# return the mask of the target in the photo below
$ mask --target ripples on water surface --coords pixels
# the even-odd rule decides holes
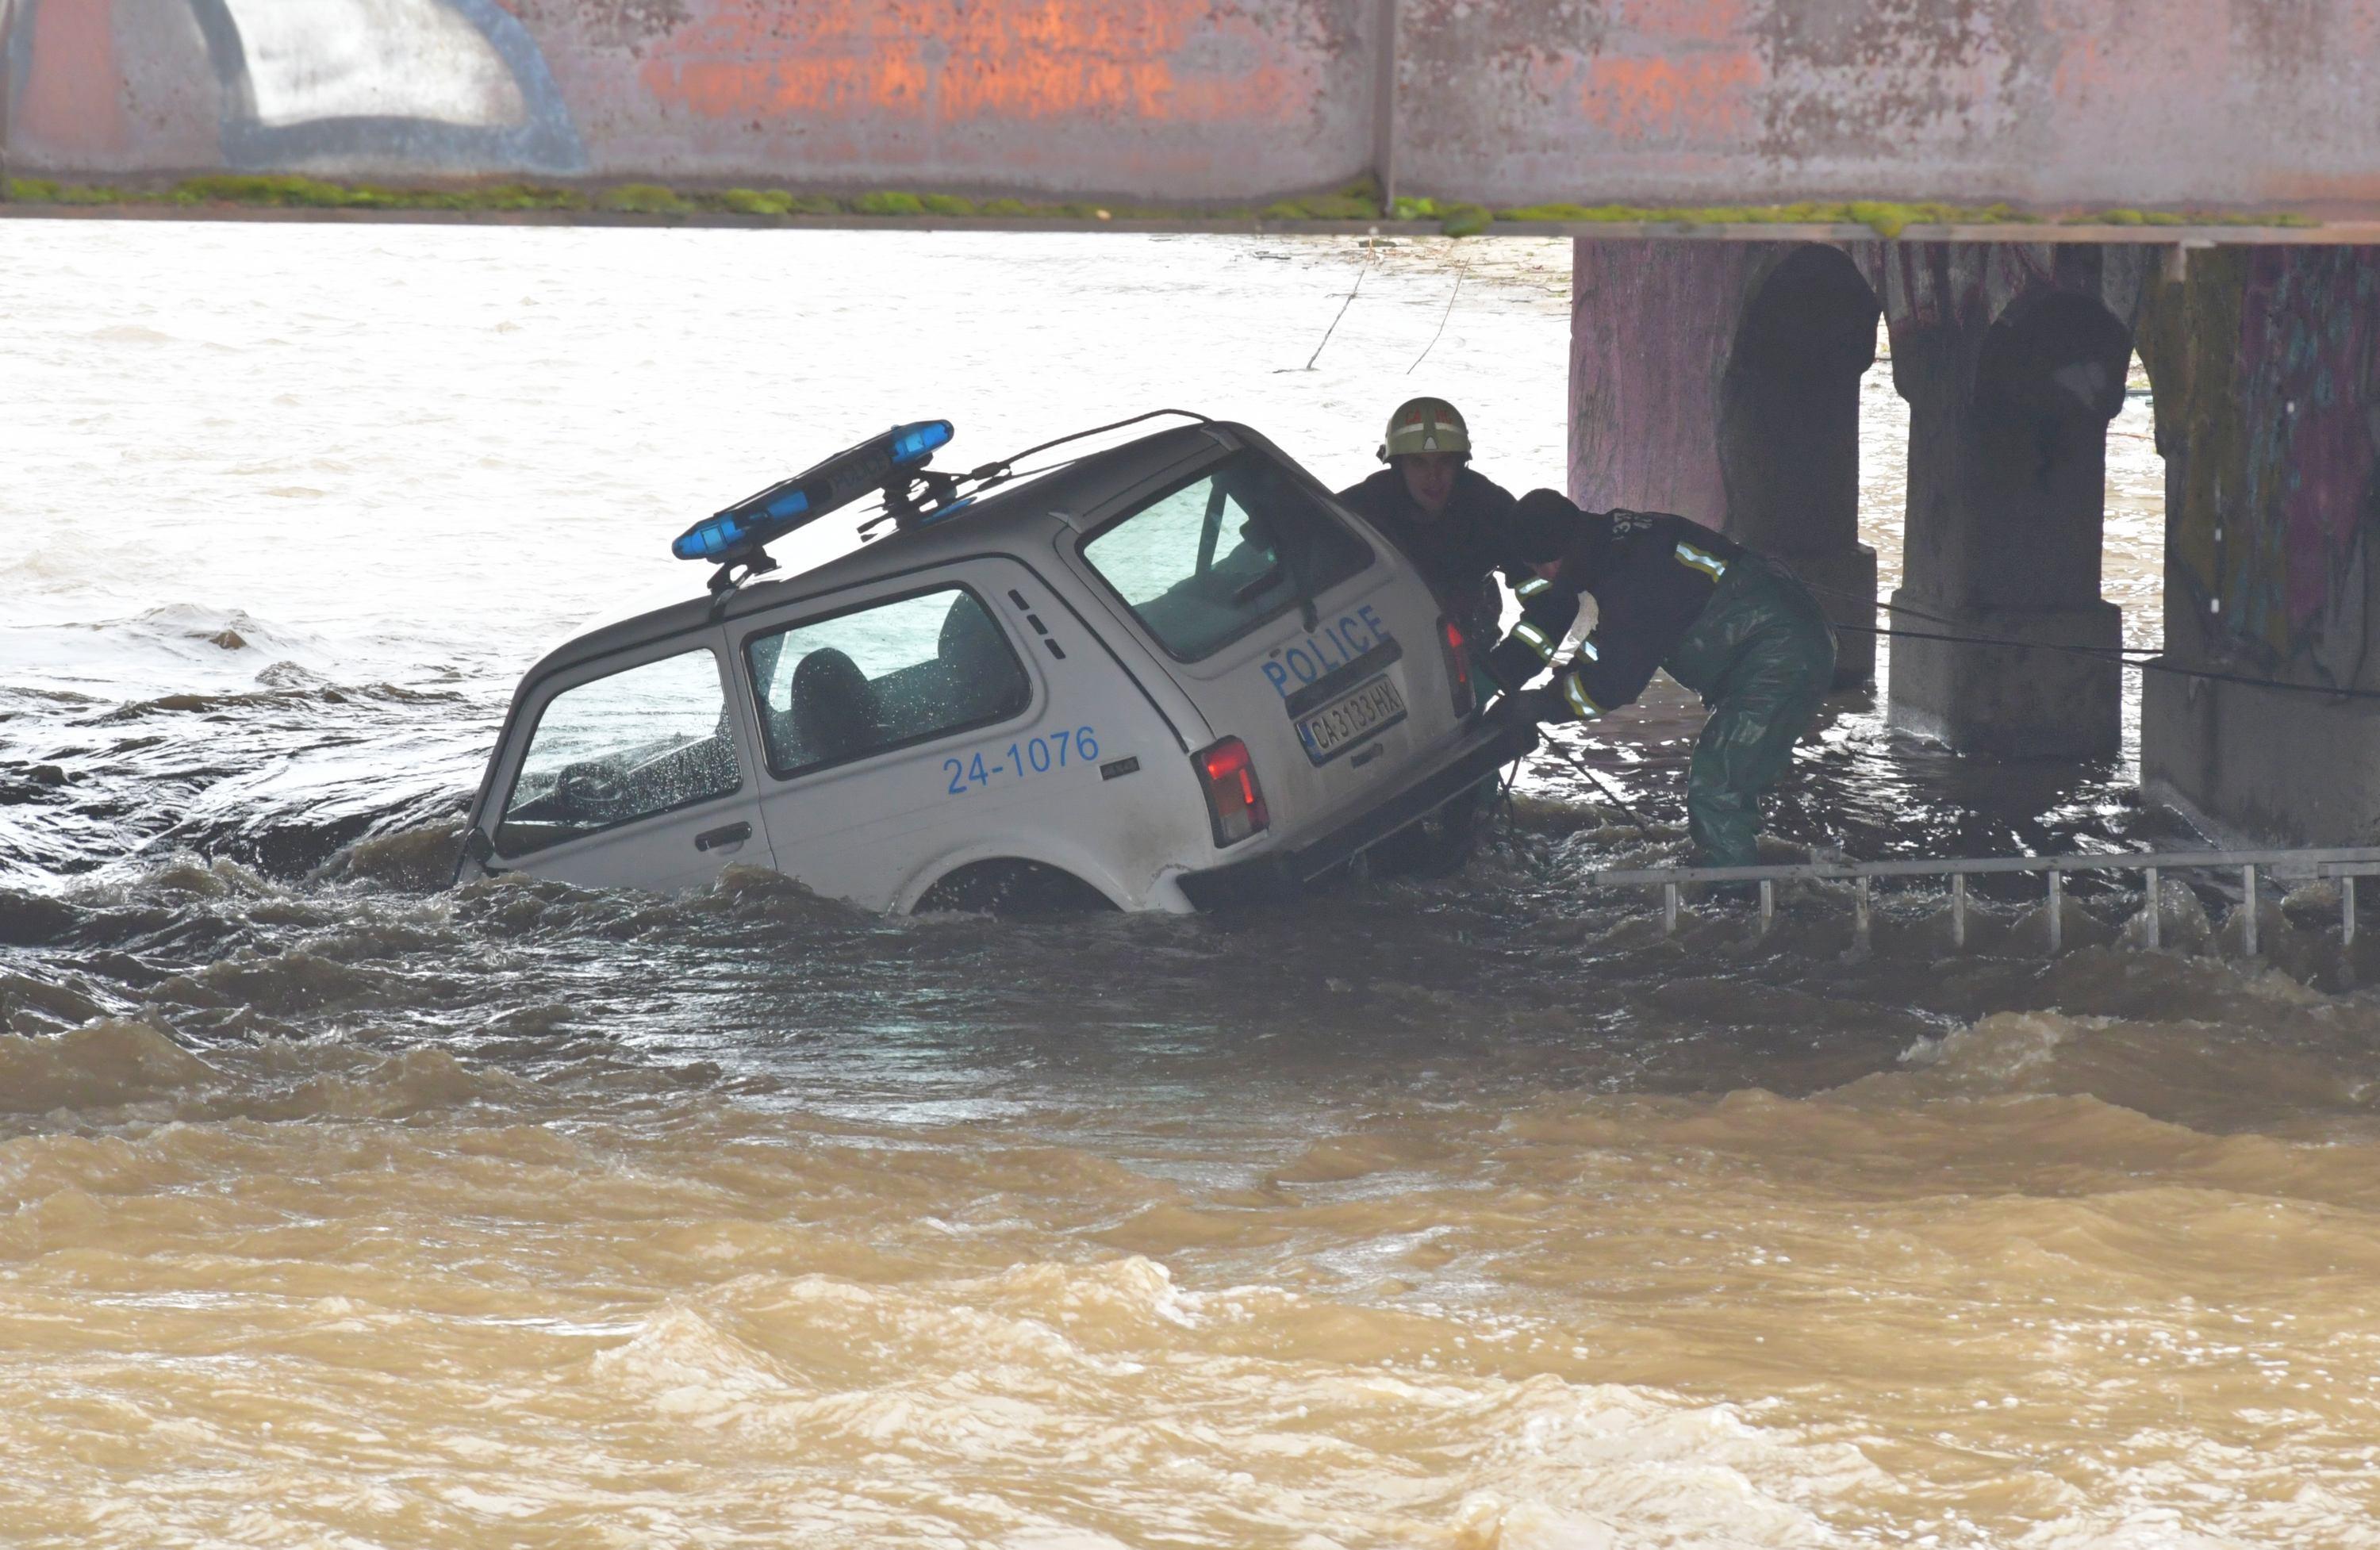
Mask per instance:
[[[2375,1544],[2374,1061],[2370,938],[2343,954],[2318,897],[2273,914],[2254,968],[2183,898],[2160,956],[2124,948],[2116,902],[2085,900],[2055,963],[2026,901],[1989,905],[1973,955],[1946,955],[1937,900],[1893,900],[1868,954],[1850,955],[1841,900],[1797,898],[1769,941],[1719,914],[1665,942],[1641,912],[1582,900],[1580,866],[1663,846],[1595,823],[1559,765],[1524,778],[1523,824],[1451,882],[1356,887],[1289,911],[1052,924],[866,918],[753,871],[674,902],[509,880],[443,891],[455,809],[527,660],[624,589],[685,587],[662,544],[696,515],[888,419],[949,414],[971,457],[1140,405],[1174,401],[1257,422],[1330,478],[1362,473],[1384,407],[1410,388],[1456,397],[1514,485],[1560,478],[1566,310],[1560,268],[1502,248],[1410,380],[1449,291],[1443,260],[1408,252],[1367,282],[1314,372],[1300,368],[1354,272],[1343,249],[1242,241],[6,224],[9,406],[0,422],[0,1542],[125,1544],[1828,1545]],[[2146,834],[2119,768],[2013,776],[1894,744],[1853,698],[1806,757],[1780,828],[1864,849],[2096,842]],[[2153,640],[2157,486],[2138,399],[2115,431],[2108,587]],[[1600,765],[1665,817],[1693,718],[1671,701],[1596,750]],[[1870,381],[1870,533],[1892,566],[1898,400]]]

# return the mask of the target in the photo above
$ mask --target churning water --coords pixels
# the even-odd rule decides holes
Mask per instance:
[[[1506,483],[1560,483],[1567,317],[1560,248],[1398,249],[1372,271],[1311,371],[1304,369],[1366,257],[1333,245],[1245,240],[5,224],[0,235],[0,1544],[143,1545],[1706,1546],[2380,1545],[2380,1009],[2311,894],[2269,913],[2263,964],[2240,961],[2219,897],[2176,896],[2161,955],[2125,946],[2122,901],[2082,899],[2053,962],[2028,900],[1989,905],[1968,954],[1949,954],[1937,900],[1898,896],[1853,953],[1840,899],[1797,897],[1767,941],[1721,911],[1665,941],[1638,902],[1584,897],[1583,866],[1676,846],[1600,820],[1554,759],[1524,775],[1517,824],[1452,880],[1354,885],[1292,908],[1195,919],[875,919],[749,870],[676,900],[509,880],[446,890],[456,818],[519,670],[577,621],[699,582],[664,546],[690,519],[892,419],[949,415],[969,462],[1129,410],[1172,403],[1251,420],[1334,481],[1362,474],[1389,405],[1424,390],[1462,402]],[[2122,766],[2041,772],[1979,767],[1894,741],[1857,696],[1835,705],[1777,814],[1780,831],[1855,849],[2096,842],[2147,834]],[[2143,400],[2113,432],[2107,587],[2153,641],[2161,517]],[[1670,818],[1691,710],[1667,698],[1587,747],[1632,799]],[[1869,538],[1896,559],[1900,415],[1881,369],[1869,381]]]

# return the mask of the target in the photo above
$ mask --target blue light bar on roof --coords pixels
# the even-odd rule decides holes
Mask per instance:
[[[748,559],[765,544],[862,497],[885,489],[899,474],[902,489],[907,489],[905,470],[922,466],[953,438],[953,427],[948,419],[900,424],[745,500],[692,527],[672,543],[673,553],[678,558],[725,563]]]
[[[945,419],[897,426],[890,434],[892,457],[897,465],[907,466],[922,461],[926,454],[948,443],[953,436],[953,424]]]

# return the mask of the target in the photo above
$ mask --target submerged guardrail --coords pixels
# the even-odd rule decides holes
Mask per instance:
[[[1869,935],[1873,885],[1877,878],[1949,878],[1954,947],[1966,945],[1967,878],[1979,875],[2046,874],[2049,951],[2061,949],[2065,878],[2070,873],[2143,872],[2146,947],[2161,946],[2160,883],[2168,872],[2238,870],[2244,898],[2242,945],[2250,955],[2259,951],[2256,908],[2260,873],[2289,872],[2335,879],[2340,883],[2342,945],[2352,944],[2356,928],[2356,878],[2380,873],[2380,846],[2320,849],[2218,850],[2096,854],[2028,857],[1911,859],[1864,862],[1845,860],[1733,867],[1661,867],[1589,871],[1589,885],[1661,887],[1665,934],[1676,933],[1683,889],[1691,884],[1758,883],[1760,931],[1765,935],[1775,918],[1775,884],[1784,881],[1849,881],[1854,885],[1854,931],[1862,941]]]

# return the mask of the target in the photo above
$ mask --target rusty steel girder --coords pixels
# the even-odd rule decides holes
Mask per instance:
[[[1108,197],[1183,207],[1246,202],[1368,178],[1395,191],[1492,206],[1614,203],[1706,206],[1857,198],[2059,207],[2261,207],[2370,217],[2380,202],[2380,0],[15,0],[0,69],[0,144],[18,174],[91,178],[221,171],[298,171],[346,177],[569,177],[849,191],[886,188],[1046,198]]]

